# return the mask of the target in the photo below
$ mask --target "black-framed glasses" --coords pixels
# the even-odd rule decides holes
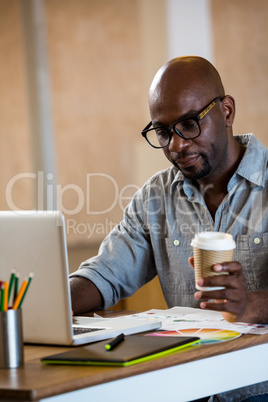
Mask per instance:
[[[164,126],[151,127],[153,122],[151,122],[143,129],[141,133],[142,135],[152,147],[157,148],[164,148],[169,145],[172,137],[172,130],[178,135],[185,140],[194,139],[201,135],[201,128],[199,123],[204,117],[214,106],[218,100],[221,100],[225,97],[216,97],[197,115],[190,117],[184,118],[177,121],[170,127]]]

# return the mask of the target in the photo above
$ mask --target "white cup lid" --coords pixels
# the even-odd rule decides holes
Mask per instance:
[[[191,246],[206,250],[215,250],[222,251],[234,249],[236,246],[235,242],[231,234],[220,232],[199,232],[201,233],[197,233],[191,243]]]

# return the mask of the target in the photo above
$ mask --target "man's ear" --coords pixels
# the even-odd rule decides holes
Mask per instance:
[[[188,260],[189,263],[194,270],[194,257],[190,257]]]
[[[233,97],[229,95],[226,95],[222,101],[221,103],[222,111],[224,115],[226,126],[228,127],[232,126],[234,121],[235,115],[235,101]]]

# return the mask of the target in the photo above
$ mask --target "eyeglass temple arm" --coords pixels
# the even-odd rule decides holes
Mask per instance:
[[[222,100],[224,99],[224,95],[223,97],[218,96],[220,97],[215,98],[208,107],[204,110],[197,116],[199,121],[201,119],[214,107],[214,106],[218,100]]]
[[[142,130],[142,134],[145,130],[147,130],[151,127],[152,123],[152,121]]]

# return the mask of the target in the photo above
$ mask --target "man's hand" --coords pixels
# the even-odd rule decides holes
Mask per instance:
[[[207,291],[197,291],[194,296],[196,299],[201,301],[200,306],[203,309],[208,309],[222,312],[223,317],[230,322],[242,322],[247,320],[246,311],[247,313],[249,303],[246,282],[242,271],[242,267],[240,263],[231,261],[233,262],[225,262],[221,264],[216,264],[214,267],[215,272],[219,273],[228,271],[229,275],[220,275],[199,279],[197,283],[199,286],[206,287],[223,287],[226,289]],[[188,262],[194,267],[194,259],[191,257]],[[215,302],[206,301],[213,299]]]

